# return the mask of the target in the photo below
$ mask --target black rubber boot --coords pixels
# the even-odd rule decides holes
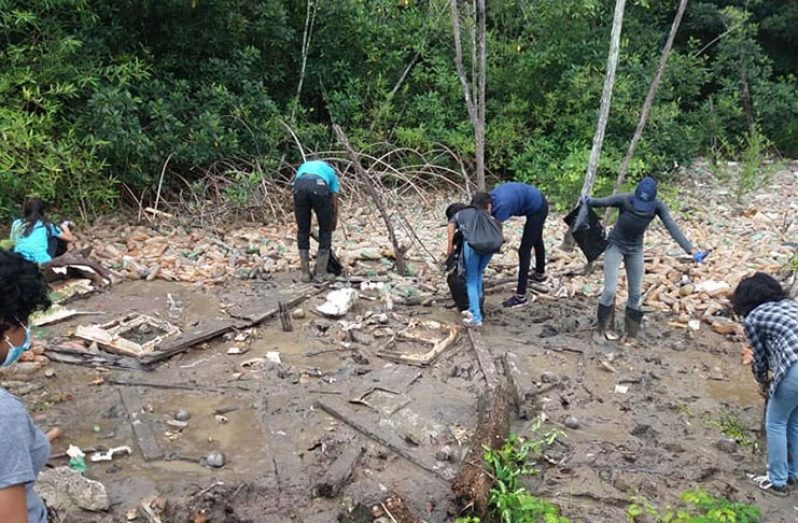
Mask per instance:
[[[630,339],[636,339],[641,331],[643,316],[643,311],[632,309],[627,306],[625,316],[625,325],[626,337]]]
[[[299,250],[300,262],[300,282],[307,283],[311,281],[312,277],[310,270],[310,255],[308,250]]]
[[[327,272],[327,268],[329,260],[330,251],[327,249],[320,249],[317,253],[316,263],[314,273],[315,278],[320,281],[330,281],[334,279],[334,275]]]
[[[620,338],[614,329],[615,325],[615,310],[614,306],[606,306],[599,303],[597,312],[598,328],[600,334],[606,339],[611,340],[616,340]]]

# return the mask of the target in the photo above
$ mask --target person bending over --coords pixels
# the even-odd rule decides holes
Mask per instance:
[[[496,187],[490,192],[493,201],[491,214],[500,224],[512,217],[526,217],[521,242],[518,249],[519,261],[518,284],[515,294],[503,302],[504,307],[513,308],[522,306],[527,303],[526,292],[528,279],[541,283],[546,280],[545,271],[545,247],[543,239],[543,231],[549,208],[545,196],[533,185],[516,182],[506,182]],[[530,276],[531,252],[534,247],[535,253],[535,271]]]
[[[451,256],[454,252],[457,235],[461,235],[462,252],[466,281],[466,288],[468,299],[468,310],[463,312],[465,326],[480,327],[483,321],[480,299],[484,292],[483,283],[483,274],[493,254],[478,250],[469,240],[469,231],[475,230],[474,224],[481,220],[494,220],[490,215],[491,209],[491,194],[482,192],[475,194],[469,207],[461,210],[453,215],[447,228],[448,238],[447,256]],[[495,230],[499,235],[499,245],[501,236],[499,227],[494,223]]]
[[[294,209],[297,226],[297,241],[300,258],[302,282],[309,282],[314,276],[320,280],[332,279],[333,275],[327,272],[333,232],[337,227],[338,217],[338,208],[339,180],[333,168],[326,162],[319,160],[305,161],[298,169],[293,184]],[[311,218],[315,211],[319,227],[319,245],[314,273],[310,272],[310,240]]]
[[[798,302],[789,298],[779,283],[772,277],[759,271],[753,276],[743,279],[736,288],[731,299],[734,312],[743,319],[744,329],[753,351],[752,371],[762,396],[768,398],[766,416],[767,462],[767,474],[751,477],[760,488],[781,496],[788,495],[787,484],[798,484],[798,363]]]

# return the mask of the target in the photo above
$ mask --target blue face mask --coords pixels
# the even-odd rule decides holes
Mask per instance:
[[[25,340],[22,345],[14,346],[11,341],[7,338],[4,340],[9,347],[9,350],[5,359],[0,367],[6,367],[11,365],[17,361],[24,351],[25,352],[31,348],[31,332],[30,328],[20,323],[25,331]]]

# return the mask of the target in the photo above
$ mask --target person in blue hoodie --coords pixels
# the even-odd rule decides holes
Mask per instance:
[[[503,306],[509,308],[521,307],[527,303],[526,293],[528,279],[541,283],[546,281],[545,269],[546,263],[543,233],[545,223],[549,209],[547,200],[540,190],[533,185],[516,182],[506,182],[497,186],[490,192],[492,199],[492,215],[500,224],[513,217],[525,217],[525,222],[521,242],[518,249],[519,263],[518,282],[515,294],[503,302]],[[535,252],[535,271],[530,275],[531,254],[533,247]]]
[[[659,218],[678,245],[698,263],[703,261],[709,252],[695,250],[673,220],[666,206],[657,196],[657,183],[652,177],[645,177],[639,183],[633,193],[623,193],[604,198],[583,197],[581,202],[592,207],[616,207],[619,211],[617,222],[609,234],[609,245],[604,254],[604,287],[600,297],[597,314],[599,331],[607,338],[615,338],[612,332],[614,320],[614,306],[621,261],[625,264],[628,288],[628,297],[625,314],[625,322],[626,334],[629,339],[637,337],[641,328],[643,318],[641,289],[644,272],[643,245],[646,230],[655,217]]]

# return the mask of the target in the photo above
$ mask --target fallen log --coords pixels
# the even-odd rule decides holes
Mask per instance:
[[[509,434],[509,413],[511,402],[509,388],[505,382],[495,389],[488,388],[478,400],[479,419],[469,452],[452,485],[452,491],[455,495],[457,506],[464,512],[471,512],[479,517],[487,513],[490,492],[494,479],[487,469],[484,459],[485,448],[496,449],[501,446]]]
[[[357,464],[365,449],[363,445],[356,441],[346,448],[342,453],[332,464],[319,482],[315,485],[314,490],[317,495],[329,498],[336,497],[349,479],[351,478],[353,471]]]
[[[102,285],[109,284],[113,281],[111,271],[102,266],[101,264],[83,255],[70,253],[66,253],[53,259],[42,266],[42,271],[46,271],[58,268],[74,268],[80,271],[86,277],[92,280],[95,284]],[[85,267],[91,270],[89,271],[80,268]]]

